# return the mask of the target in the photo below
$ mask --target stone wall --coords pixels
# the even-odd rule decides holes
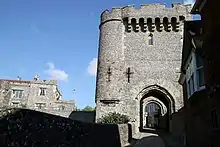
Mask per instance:
[[[75,108],[75,102],[72,100],[61,100],[60,98],[61,96],[57,87],[57,81],[53,80],[35,80],[31,81],[21,80],[0,80],[0,107],[5,107],[26,108],[39,111],[40,111],[65,117],[68,117],[70,114]],[[22,90],[22,95],[21,93],[20,97],[16,97],[15,92],[13,95],[13,90]],[[40,89],[42,88],[46,88],[45,93],[44,95],[40,95]],[[3,92],[6,91],[7,89],[7,92]]]
[[[172,128],[171,130],[174,135],[176,135],[180,134],[180,132],[184,131],[184,119],[185,121],[184,116],[184,112],[182,108],[181,110],[171,115],[171,121],[172,119],[171,124]]]
[[[191,96],[187,103],[186,108],[186,125],[187,145],[190,147],[198,146],[202,147],[213,146],[220,146],[220,139],[219,141],[220,135],[220,129],[219,122],[220,110],[219,105],[220,101],[218,96],[218,98],[209,98],[207,92],[207,90],[201,90],[203,91],[196,92]],[[217,112],[216,113],[216,116],[212,116],[213,111]],[[215,123],[215,119],[216,121],[217,119],[216,124]]]
[[[115,125],[84,123],[66,118],[35,111],[26,109],[8,109],[1,112],[0,125],[0,146],[23,147],[44,147],[42,146],[52,147],[56,146],[57,147],[119,147],[123,146],[128,143],[128,141],[132,134],[131,130],[132,126],[125,124],[119,125]]]
[[[182,109],[181,109],[177,112],[171,115],[171,131],[174,141],[179,143],[180,145],[184,145],[185,139],[185,115],[183,107]]]
[[[169,100],[168,104],[175,104],[167,107],[172,110],[169,114],[178,110],[183,106],[182,87],[178,84],[178,80],[181,62],[181,58],[183,31],[183,17],[186,20],[190,20],[191,16],[189,12],[189,6],[186,6],[178,4],[171,8],[165,8],[165,5],[151,5],[144,5],[139,9],[132,7],[114,8],[111,12],[105,11],[101,14],[100,35],[99,44],[98,67],[96,89],[96,120],[110,112],[115,112],[128,115],[132,121],[136,123],[136,127],[141,127],[142,120],[141,119],[142,114],[141,105],[141,99],[147,95],[143,93],[142,97],[138,97],[142,91],[149,87],[157,86],[162,88],[167,94],[166,96],[172,97],[172,101],[168,97],[162,99],[165,101]],[[166,32],[161,21],[166,17],[169,18],[169,27],[171,23],[170,19],[176,17],[178,30],[172,29]],[[151,18],[154,25],[154,30],[146,29],[147,25],[146,19]],[[145,31],[141,31],[141,27],[145,27]],[[161,23],[155,24],[158,19]],[[151,37],[152,43],[148,43]],[[126,31],[129,27],[130,31]],[[141,17],[143,21],[141,24]],[[153,89],[152,91],[157,91]]]

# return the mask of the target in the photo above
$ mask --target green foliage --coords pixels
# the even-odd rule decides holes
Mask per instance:
[[[109,113],[105,116],[104,116],[98,120],[98,123],[109,124],[125,124],[129,122],[129,117],[125,115],[114,112],[113,113],[111,112]]]
[[[86,107],[81,110],[84,111],[94,111],[95,109],[94,108],[90,106],[86,106]]]

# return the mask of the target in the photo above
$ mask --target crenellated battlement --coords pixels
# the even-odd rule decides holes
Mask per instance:
[[[183,25],[183,21],[185,20],[185,16],[181,16],[177,17],[173,17],[169,18],[167,17],[159,18],[161,17],[151,18],[152,17],[147,18],[143,18],[143,17],[138,19],[134,18],[129,18],[127,17],[123,19],[123,23],[125,27],[126,32],[132,32],[130,31],[139,32],[145,32],[147,31],[152,32],[156,31],[161,32],[164,30],[164,31],[168,32],[172,31],[177,32],[181,30],[181,25]]]
[[[155,124],[157,126],[161,129],[168,130],[170,131],[169,124],[170,124],[169,117],[174,112],[178,111],[183,105],[182,88],[177,81],[179,76],[178,70],[181,65],[181,55],[183,44],[182,40],[184,31],[184,22],[192,19],[190,12],[191,5],[185,5],[176,3],[169,7],[164,4],[144,4],[137,8],[133,5],[130,5],[123,7],[112,8],[111,10],[106,10],[102,13],[101,18],[98,54],[97,76],[96,87],[96,120],[112,112],[128,115],[135,125],[133,130],[147,129],[148,125],[148,117],[147,112],[153,104],[157,105],[161,116],[166,119],[161,119],[161,123]],[[160,120],[157,116],[156,120]]]
[[[105,23],[106,21],[115,20],[121,20],[121,21],[125,18],[133,18],[137,19],[144,18],[150,18],[148,17],[154,18],[159,17],[157,18],[162,18],[165,16],[169,19],[171,19],[173,17],[178,17],[182,15],[183,16],[187,17],[186,14],[189,14],[190,16],[191,5],[184,5],[179,3],[175,3],[169,8],[168,6],[167,8],[165,4],[143,4],[138,8],[137,9],[134,5],[130,5],[123,7],[115,7],[110,10],[105,10],[101,15],[101,23]]]

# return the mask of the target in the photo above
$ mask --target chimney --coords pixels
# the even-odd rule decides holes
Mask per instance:
[[[35,81],[39,80],[39,76],[36,74],[34,77],[34,81]]]
[[[17,76],[17,80],[21,81],[19,80],[21,80],[21,77],[19,76]]]

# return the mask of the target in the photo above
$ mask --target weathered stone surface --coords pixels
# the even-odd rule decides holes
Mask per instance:
[[[130,116],[131,121],[135,122],[137,129],[140,125],[140,112],[142,111],[140,108],[141,100],[144,95],[139,94],[147,87],[155,85],[162,88],[169,104],[167,107],[169,115],[179,109],[183,106],[182,89],[178,82],[181,63],[182,40],[183,34],[183,20],[190,20],[191,16],[189,12],[190,6],[186,5],[176,4],[171,8],[165,8],[165,5],[153,4],[151,5],[143,5],[138,9],[131,6],[120,8],[113,8],[111,12],[107,11],[104,11],[101,16],[100,34],[99,47],[98,66],[96,96],[96,120],[107,113],[115,111]],[[153,39],[153,45],[149,45],[149,38],[150,34]],[[112,100],[112,104],[105,104],[107,100]],[[111,70],[111,75],[107,74],[109,67]],[[152,24],[148,26],[149,18],[151,19]],[[168,22],[167,26],[165,24],[165,18],[167,18]],[[176,20],[178,23],[171,23],[171,20]],[[126,72],[130,68],[129,78]],[[143,18],[143,23],[139,18]],[[170,27],[167,31],[166,27]]]
[[[61,95],[58,89],[57,82],[56,80],[29,80],[31,81],[25,80],[1,80],[0,78],[0,101],[1,107],[19,107],[17,108],[23,107],[52,114],[59,115],[64,117],[68,117],[73,110],[75,109],[75,105],[74,101],[69,101],[61,100]],[[16,97],[16,94],[12,92],[14,91],[12,90],[20,90],[22,91],[22,95],[20,97]],[[45,95],[40,95],[40,88],[45,88]],[[36,105],[40,104],[45,105],[40,108]]]

